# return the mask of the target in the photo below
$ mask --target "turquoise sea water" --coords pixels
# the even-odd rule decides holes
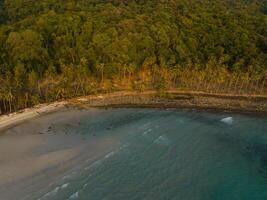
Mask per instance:
[[[257,117],[234,114],[218,113],[196,112],[169,110],[143,109],[103,109],[99,115],[85,117],[79,122],[79,126],[72,127],[64,126],[67,134],[80,134],[87,140],[95,138],[116,138],[120,144],[110,152],[87,166],[82,166],[75,175],[63,177],[56,185],[48,186],[46,192],[38,195],[40,200],[69,200],[73,199],[90,200],[180,200],[262,200],[267,199],[267,119],[263,117]]]

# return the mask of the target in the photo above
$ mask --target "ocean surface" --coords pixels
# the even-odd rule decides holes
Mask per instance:
[[[95,138],[114,138],[120,142],[113,150],[87,165],[85,161],[77,165],[75,169],[62,177],[58,177],[58,181],[49,185],[41,192],[35,195],[40,200],[72,200],[77,199],[86,200],[178,200],[267,200],[267,119],[263,117],[224,113],[215,113],[173,110],[143,109],[109,109],[103,110],[97,115],[85,115],[79,122],[79,126],[62,125],[66,133],[81,135],[86,140],[91,140]],[[52,127],[56,130],[56,124]]]

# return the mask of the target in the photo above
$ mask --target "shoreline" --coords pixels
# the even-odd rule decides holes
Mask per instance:
[[[141,93],[139,92],[125,91],[102,94],[99,94],[73,98],[68,100],[55,102],[50,104],[41,104],[31,108],[27,108],[18,112],[4,115],[0,115],[0,131],[21,123],[26,120],[56,111],[60,110],[62,108],[70,106],[77,106],[83,108],[156,108],[163,109],[172,108],[203,111],[218,112],[231,112],[247,114],[263,115],[267,115],[267,96],[259,95],[241,95],[219,94],[200,92],[171,90],[161,94],[156,91],[146,91]]]
[[[25,199],[40,199],[40,197],[58,190],[57,188],[61,188],[65,185],[70,183],[72,179],[82,170],[86,167],[90,166],[99,159],[101,159],[120,145],[120,142],[117,136],[113,137],[103,137],[96,135],[85,135],[77,133],[70,133],[65,128],[82,126],[81,119],[85,117],[93,117],[101,115],[102,111],[97,109],[89,109],[85,111],[78,109],[69,109],[63,108],[60,110],[54,108],[60,107],[53,104],[51,105],[42,105],[42,110],[49,106],[50,110],[40,115],[24,122],[18,124],[0,132],[0,187],[1,198],[10,200]],[[103,127],[104,132],[107,127]]]
[[[56,111],[64,107],[67,103],[66,101],[62,101],[60,102],[56,102],[49,104],[41,104],[36,106],[32,108],[27,108],[20,111],[8,114],[2,115],[0,115],[0,131],[2,131],[9,128],[10,127],[20,124],[29,119],[33,118],[46,114]]]
[[[267,96],[259,95],[239,95],[219,94],[199,92],[195,92],[181,91],[174,90],[172,91],[167,91],[166,93],[160,94],[155,91],[146,91],[142,93],[136,92],[118,92],[106,94],[98,95],[94,95],[71,99],[69,101],[71,105],[84,107],[107,108],[148,108],[169,109],[167,108],[175,109],[179,109],[194,110],[216,112],[230,112],[248,114],[263,115],[267,115]]]
[[[16,200],[18,196],[24,199],[31,197],[34,199],[45,197],[47,199],[61,189],[67,187],[76,176],[81,176],[80,172],[88,169],[100,160],[107,158],[123,144],[126,127],[130,129],[134,133],[139,124],[140,126],[140,133],[144,135],[150,129],[147,125],[148,120],[144,120],[140,125],[139,121],[140,115],[133,110],[126,110],[136,116],[128,115],[120,115],[125,111],[115,110],[103,110],[106,108],[129,108],[138,107],[162,109],[173,108],[179,110],[190,109],[195,112],[199,110],[212,111],[212,106],[216,106],[215,111],[219,113],[219,109],[223,109],[233,113],[230,109],[234,106],[236,110],[242,108],[241,112],[247,112],[250,108],[256,114],[266,114],[267,106],[266,97],[249,98],[245,97],[221,96],[212,97],[206,94],[191,95],[193,93],[179,93],[175,92],[161,95],[154,91],[148,91],[144,93],[132,92],[120,92],[82,97],[75,98],[65,101],[39,105],[33,108],[23,110],[18,113],[13,113],[8,116],[0,116],[0,152],[2,152],[0,159],[0,191],[4,199]],[[94,123],[87,123],[81,119],[91,119]],[[166,125],[168,126],[168,122],[165,118],[168,115],[163,115]],[[177,114],[183,117],[186,113],[182,112]],[[194,117],[196,113],[187,113]],[[76,128],[84,130],[75,132]],[[144,112],[151,112],[151,110],[144,110]],[[215,117],[216,122],[221,119]],[[127,125],[127,119],[130,123]],[[191,127],[190,124],[185,127]],[[225,116],[224,112],[221,116]],[[125,127],[124,117],[126,121]],[[153,122],[157,123],[157,119]]]

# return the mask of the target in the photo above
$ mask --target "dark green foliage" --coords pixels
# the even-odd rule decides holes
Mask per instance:
[[[211,0],[111,0],[0,0],[0,88],[1,92],[0,101],[0,107],[7,107],[5,102],[15,101],[15,97],[23,95],[24,103],[15,103],[18,108],[41,101],[50,101],[60,98],[87,94],[91,91],[96,78],[103,85],[103,79],[125,79],[136,76],[143,69],[154,71],[163,68],[170,71],[183,68],[188,68],[196,70],[206,70],[207,66],[214,65],[218,68],[224,68],[230,73],[236,73],[263,74],[267,69],[267,5],[265,0]],[[161,81],[153,86],[161,88],[165,84]],[[10,80],[10,76],[15,78]]]

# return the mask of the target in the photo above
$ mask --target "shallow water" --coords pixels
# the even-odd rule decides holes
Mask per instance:
[[[100,114],[94,116],[90,115],[83,117],[77,125],[64,124],[59,125],[55,124],[52,129],[56,130],[60,126],[64,128],[66,134],[75,134],[82,135],[86,141],[95,138],[109,138],[116,137],[120,142],[118,146],[104,156],[87,165],[85,161],[77,165],[77,170],[62,177],[58,177],[58,181],[49,185],[41,192],[26,199],[55,200],[79,199],[84,200],[138,200],[143,199],[150,200],[169,200],[174,199],[197,200],[250,200],[267,199],[267,118],[220,113],[191,112],[172,110],[140,109],[110,109],[102,110]]]

